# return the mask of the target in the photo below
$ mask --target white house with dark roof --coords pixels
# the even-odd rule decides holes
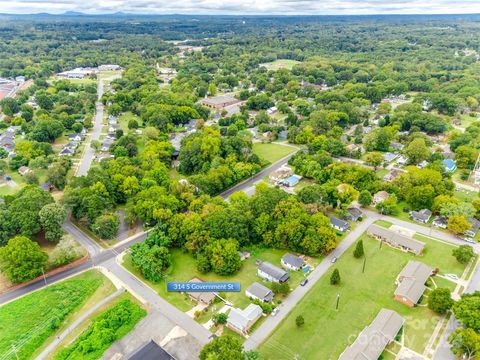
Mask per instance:
[[[302,269],[305,264],[304,260],[301,258],[297,256],[290,253],[287,253],[282,257],[281,262],[282,266],[287,269],[296,271]]]
[[[471,225],[470,229],[465,232],[464,235],[471,237],[475,237],[480,228],[480,221],[475,218],[471,218],[467,220],[469,221],[467,222]]]
[[[349,230],[350,226],[350,224],[349,223],[345,221],[332,216],[329,216],[330,220],[330,223],[333,228],[339,231],[345,232]]]
[[[429,221],[432,215],[432,211],[431,211],[428,209],[423,209],[419,211],[414,211],[410,212],[410,216],[414,221],[425,224]]]
[[[289,274],[282,269],[268,262],[262,262],[258,267],[257,272],[258,276],[268,281],[276,282],[277,283],[281,283],[285,282],[289,280]]]
[[[437,217],[436,215],[432,222],[432,225],[443,229],[446,229],[448,225],[448,222],[446,218],[442,216],[438,215]]]

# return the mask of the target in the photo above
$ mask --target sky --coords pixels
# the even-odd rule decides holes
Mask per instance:
[[[480,0],[49,0],[0,0],[0,13],[14,13],[21,14],[45,12],[54,13],[62,13],[66,11],[75,11],[93,14],[111,13],[120,11],[129,13],[150,14],[230,14],[234,15],[265,14],[293,15],[297,14],[312,15],[391,14],[443,14],[480,13]]]

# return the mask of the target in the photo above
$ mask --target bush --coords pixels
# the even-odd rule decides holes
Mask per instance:
[[[69,237],[65,237],[55,247],[53,251],[51,252],[49,261],[52,266],[57,267],[70,263],[82,257],[83,253],[83,248],[76,241]]]
[[[361,240],[360,239],[357,243],[353,254],[355,258],[360,258],[364,256],[364,252],[363,241]]]
[[[228,317],[226,313],[215,313],[213,316],[213,321],[215,324],[216,325],[225,324],[227,321]]]
[[[298,315],[300,316],[297,316],[295,320],[297,328],[298,327],[302,327],[304,325],[305,321],[303,316],[302,315]]]
[[[457,259],[457,261],[463,264],[467,264],[475,255],[475,253],[472,247],[468,245],[462,245],[457,248],[456,248],[452,251],[452,255]]]
[[[340,283],[341,279],[340,274],[338,269],[334,269],[330,278],[330,284],[333,285],[338,285]]]
[[[283,283],[273,283],[272,286],[272,291],[276,294],[288,294],[290,291],[290,287],[287,281]]]
[[[118,215],[114,214],[106,214],[98,217],[92,226],[92,231],[98,236],[103,239],[113,239],[117,235],[119,228],[120,224],[119,220]]]
[[[449,288],[437,288],[431,292],[428,298],[428,308],[431,310],[436,312],[440,314],[444,314],[452,307],[454,302],[451,296]]]

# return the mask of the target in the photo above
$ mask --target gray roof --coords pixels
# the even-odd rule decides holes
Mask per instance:
[[[344,352],[340,355],[339,360],[377,360],[388,344],[395,339],[396,336],[402,327],[405,321],[399,314],[394,311],[382,308],[370,325],[365,328],[358,336],[353,344],[346,348]]]
[[[416,305],[420,299],[425,291],[426,290],[426,286],[420,282],[409,278],[402,281],[395,290],[394,295],[404,297],[410,300]]]
[[[282,258],[283,262],[297,268],[299,268],[303,267],[304,263],[304,260],[297,256],[289,253],[286,253]]]
[[[418,255],[422,252],[426,244],[420,241],[397,233],[388,229],[372,223],[366,232],[370,235],[381,238],[394,246],[398,246],[407,248],[414,253]]]
[[[480,221],[475,218],[472,218],[468,219],[468,221],[471,226],[471,228],[465,233],[469,233],[475,235],[478,231],[480,228]]]
[[[383,158],[385,162],[390,162],[396,159],[399,155],[399,154],[395,152],[396,153],[387,152],[383,154]]]
[[[127,357],[128,360],[175,360],[175,358],[155,342],[151,339],[150,341],[134,352],[134,353]]]
[[[433,219],[433,223],[441,224],[446,225],[448,224],[448,222],[446,218],[442,216],[437,216]]]
[[[330,224],[331,222],[332,226],[334,226],[345,229],[348,229],[350,226],[348,222],[342,220],[332,216],[329,216],[330,220]]]
[[[261,284],[257,282],[255,282],[249,286],[246,291],[247,292],[253,295],[258,298],[268,302],[272,300],[273,296],[273,292],[268,288]]]
[[[394,293],[395,294],[409,299],[416,304],[419,300],[423,294],[426,288],[425,284],[431,275],[433,270],[432,268],[428,266],[421,262],[415,261],[409,261],[402,270],[399,275],[399,279],[400,283]]]
[[[258,305],[254,304],[250,304],[243,310],[236,308],[232,308],[229,313],[227,322],[234,327],[240,330],[244,331],[248,330],[249,323],[256,320],[263,314],[263,309]]]
[[[432,212],[428,209],[423,209],[419,211],[412,211],[411,214],[412,218],[424,221],[428,221],[432,215]]]
[[[269,274],[272,277],[278,280],[279,281],[285,281],[289,279],[289,276],[287,272],[280,268],[268,262],[263,262],[259,265],[258,269],[265,273]]]
[[[348,208],[347,211],[353,218],[357,218],[361,217],[363,213],[362,212],[360,209],[356,208]]]
[[[232,103],[239,102],[241,101],[232,96],[228,95],[220,95],[210,98],[204,99],[200,101],[201,104],[216,105],[222,105],[228,103]]]

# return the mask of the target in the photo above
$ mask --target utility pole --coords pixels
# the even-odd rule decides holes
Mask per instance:
[[[365,271],[366,261],[366,256],[364,256],[364,260],[363,264],[362,273],[366,272]]]
[[[46,277],[44,272],[44,268],[42,266],[42,273],[45,285],[47,285],[47,282]]]
[[[384,240],[380,239],[380,243],[379,250],[381,250],[382,249],[383,241]]]
[[[336,309],[338,311],[339,304],[340,294],[337,294]]]

